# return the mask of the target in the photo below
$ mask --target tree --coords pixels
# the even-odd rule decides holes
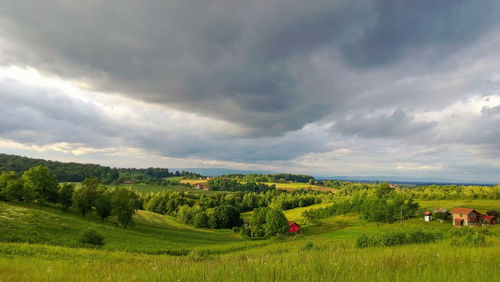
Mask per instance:
[[[385,182],[386,183],[380,183],[377,187],[375,191],[376,194],[379,198],[394,191],[394,188],[389,185],[389,184]]]
[[[83,216],[91,210],[97,197],[98,193],[97,189],[99,183],[97,178],[86,178],[82,183],[82,187],[73,193],[73,203],[77,209],[81,212]]]
[[[214,228],[231,228],[236,226],[240,226],[242,223],[242,219],[241,219],[239,210],[231,206],[227,205],[221,205],[223,206],[219,206],[214,209],[214,218],[215,222],[212,221],[212,225],[213,225],[217,226]]]
[[[31,194],[30,191],[34,192],[35,199],[38,199],[53,203],[56,203],[58,199],[58,183],[56,177],[52,175],[47,167],[43,166],[36,166],[28,170],[23,174],[22,178],[24,182],[24,186],[26,191]]]
[[[177,217],[179,221],[185,224],[189,224],[192,223],[193,213],[191,207],[188,206],[188,205],[184,205],[179,208],[177,213],[178,213]]]
[[[435,212],[434,214],[433,212],[433,217],[439,220],[440,220],[441,224],[444,221],[446,221],[450,219],[451,218],[450,214],[449,214],[446,212]]]
[[[131,191],[127,190],[123,188],[120,188],[114,191],[113,191],[111,200],[113,213],[117,215],[118,223],[124,227],[126,227],[132,222],[132,218],[135,213],[135,209],[136,203],[135,204],[136,197],[135,193]]]
[[[13,171],[7,172],[3,170],[0,176],[0,198],[8,201],[19,200],[23,200],[23,187],[24,187],[22,179],[20,179],[17,173]]]
[[[72,202],[73,194],[75,189],[75,185],[73,184],[65,183],[61,185],[59,192],[59,202],[62,206],[62,209],[66,211],[71,206],[73,201]]]
[[[282,211],[277,209],[269,208],[268,210],[267,208],[266,218],[265,216],[266,223],[264,224],[264,228],[266,236],[273,236],[277,234],[285,234],[288,230],[288,221]]]
[[[206,212],[204,211],[203,211],[196,214],[193,219],[193,225],[198,228],[208,228],[209,226],[209,218]]]
[[[110,216],[112,211],[111,196],[108,192],[104,191],[103,191],[98,194],[98,195],[95,201],[95,204],[96,212],[103,222],[106,217]]]

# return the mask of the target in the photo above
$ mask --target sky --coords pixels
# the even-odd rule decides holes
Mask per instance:
[[[328,176],[393,176],[424,179],[439,178],[451,180],[500,182],[500,1],[418,0],[342,1],[254,0],[103,1],[27,0],[23,1],[0,1],[0,152],[61,161],[89,162],[120,167],[224,168],[299,173]]]

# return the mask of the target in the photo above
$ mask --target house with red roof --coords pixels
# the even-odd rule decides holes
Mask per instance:
[[[295,233],[299,232],[300,228],[300,226],[296,223],[292,221],[288,221],[289,229],[289,233]]]
[[[451,212],[453,216],[453,225],[456,227],[467,226],[472,227],[481,225],[482,217],[480,213],[473,209],[469,208],[462,208],[458,207],[452,209]]]
[[[428,211],[425,211],[424,214],[424,219],[426,222],[430,222],[432,219],[432,213]]]
[[[495,216],[491,215],[481,215],[481,216],[483,223],[490,225],[496,224],[496,220]]]

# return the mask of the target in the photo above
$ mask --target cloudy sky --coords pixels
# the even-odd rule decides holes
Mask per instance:
[[[381,1],[212,0],[144,1],[111,0],[105,1],[28,0],[24,1],[0,1],[0,152],[67,161],[92,162],[119,167],[223,167],[248,170],[266,170],[324,175],[381,175],[500,182],[500,1],[419,0]]]

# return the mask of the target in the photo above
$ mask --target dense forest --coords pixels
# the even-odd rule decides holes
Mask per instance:
[[[228,179],[233,179],[242,182],[257,182],[255,183],[263,182],[286,183],[290,182],[294,182],[309,183],[310,181],[314,181],[314,177],[309,175],[295,174],[281,173],[279,174],[237,174],[223,175],[220,177]]]
[[[133,183],[162,184],[166,183],[163,178],[174,176],[180,176],[188,179],[201,177],[201,175],[189,172],[181,171],[171,172],[166,168],[147,168],[143,169],[133,168],[112,168],[95,164],[85,164],[70,162],[64,162],[54,161],[24,157],[14,155],[0,154],[0,171],[14,171],[20,175],[31,168],[37,166],[42,166],[47,167],[56,178],[61,182],[80,182],[87,178],[97,177],[100,183],[107,184],[115,184],[122,183],[124,179],[130,179]]]

